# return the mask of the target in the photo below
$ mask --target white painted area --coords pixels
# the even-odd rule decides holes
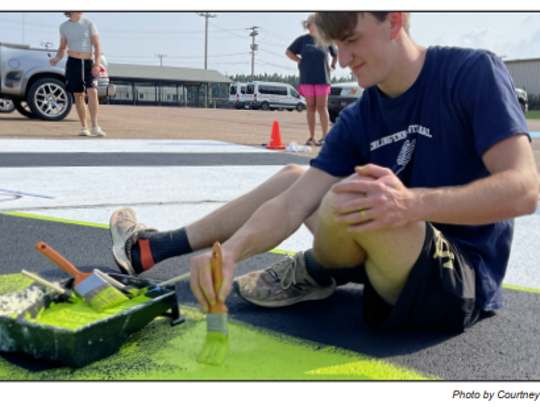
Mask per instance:
[[[85,167],[5,168],[0,168],[0,190],[18,191],[24,194],[40,195],[55,198],[51,199],[28,196],[16,201],[0,202],[0,210],[13,210],[17,208],[56,207],[109,204],[119,205],[132,203],[197,202],[205,200],[222,201],[229,201],[250,191],[284,167],[282,166],[258,166],[194,167],[170,166],[165,167]]]
[[[112,213],[123,205],[142,204],[133,206],[142,222],[160,230],[170,230],[192,223],[224,204],[248,192],[280,170],[284,166],[170,167],[88,167],[0,168],[0,190],[17,191],[24,194],[47,196],[53,199],[25,195],[22,199],[6,201],[11,195],[3,192],[0,201],[0,211],[18,211],[45,216],[96,223],[107,224]],[[537,265],[540,237],[540,216],[532,215],[517,219],[514,242],[505,283],[515,285],[540,289],[540,272]],[[182,141],[177,146],[159,143],[170,143],[175,141],[160,141],[148,151],[147,141],[117,140],[88,141],[88,145],[96,152],[105,151],[105,147],[124,151],[139,152],[143,151],[164,152],[177,151],[188,152],[223,152],[227,151],[242,152],[245,147],[225,143],[197,141],[188,142]],[[0,151],[7,146],[15,151],[63,151],[78,152],[87,141],[67,141],[43,140],[41,146],[34,143],[42,141],[0,140]],[[313,237],[303,225],[295,234],[277,247],[282,250],[299,251],[311,247]],[[196,203],[205,200],[221,201],[221,203]],[[23,150],[12,142],[17,142],[31,150]]]
[[[106,153],[276,153],[276,151],[211,140],[125,140],[103,139],[59,140],[31,140],[5,139],[0,141],[0,153]]]
[[[515,227],[513,243],[507,273],[504,282],[508,284],[540,289],[540,269],[539,265],[540,245],[540,216],[536,215],[522,217],[515,219]]]
[[[25,195],[22,199],[0,202],[0,211],[18,211],[44,216],[95,223],[107,224],[112,213],[124,205],[137,204],[132,206],[137,212],[140,220],[148,226],[163,230],[175,229],[194,222],[224,204],[250,191],[279,171],[284,166],[244,166],[228,167],[89,167],[0,168],[0,189],[51,197],[55,199],[40,198]],[[277,248],[294,251],[307,249],[311,246],[312,238],[307,228],[303,227]],[[205,200],[220,201],[223,203],[198,203]]]

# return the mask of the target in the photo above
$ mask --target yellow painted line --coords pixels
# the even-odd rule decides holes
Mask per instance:
[[[0,214],[19,217],[28,218],[39,220],[49,221],[62,223],[73,224],[84,226],[100,228],[105,229],[109,229],[109,225],[105,224],[95,223],[80,221],[36,215],[18,212],[0,212]],[[503,284],[503,288],[508,289],[519,291],[534,293],[540,294],[540,289],[531,288],[507,284]],[[268,252],[285,255],[288,254],[292,256],[296,253],[292,251],[286,251],[279,249],[273,249]]]
[[[18,212],[0,212],[0,214],[11,216],[26,218],[34,219],[39,220],[56,222],[61,223],[73,224],[92,227],[100,228],[105,229],[109,229],[109,225],[96,223],[86,222],[66,219],[50,217]]]

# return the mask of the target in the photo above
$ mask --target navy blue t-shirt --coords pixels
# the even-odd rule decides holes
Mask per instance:
[[[361,99],[343,110],[337,122],[332,128],[318,157],[311,161],[311,165],[335,176],[344,177],[353,174],[355,166],[371,163],[392,169],[406,187],[413,188],[432,188],[464,185],[490,175],[482,160],[482,155],[497,142],[516,134],[528,134],[527,123],[519,105],[512,80],[503,62],[495,55],[487,51],[445,47],[429,47],[421,73],[414,84],[403,94],[395,98],[389,98],[382,94],[376,86],[366,89]],[[435,227],[455,241],[472,261],[476,274],[476,302],[483,310],[502,308],[502,282],[508,262],[514,226],[513,219],[492,224],[475,226],[439,224],[434,223]]]
[[[299,63],[300,77],[299,84],[308,84],[312,85],[327,84],[331,84],[328,57],[328,52],[332,57],[338,54],[335,45],[326,47],[318,43],[310,34],[306,34],[297,38],[287,49],[294,53],[301,56],[301,62]]]

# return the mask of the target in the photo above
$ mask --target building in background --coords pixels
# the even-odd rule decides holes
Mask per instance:
[[[110,81],[116,85],[116,95],[109,98],[108,103],[115,104],[150,105],[166,106],[205,107],[204,87],[208,84],[209,91],[207,107],[228,107],[228,85],[231,81],[229,78],[214,70],[160,66],[121,64],[109,63],[108,70]]]
[[[515,86],[526,90],[529,95],[540,95],[540,58],[536,58],[532,59],[528,59],[506,60],[504,61],[513,79]]]

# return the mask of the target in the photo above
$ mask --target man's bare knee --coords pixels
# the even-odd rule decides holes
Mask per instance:
[[[284,176],[290,178],[292,182],[290,183],[293,183],[299,178],[306,172],[306,170],[300,166],[296,164],[288,164],[281,170],[280,170],[279,174]]]

